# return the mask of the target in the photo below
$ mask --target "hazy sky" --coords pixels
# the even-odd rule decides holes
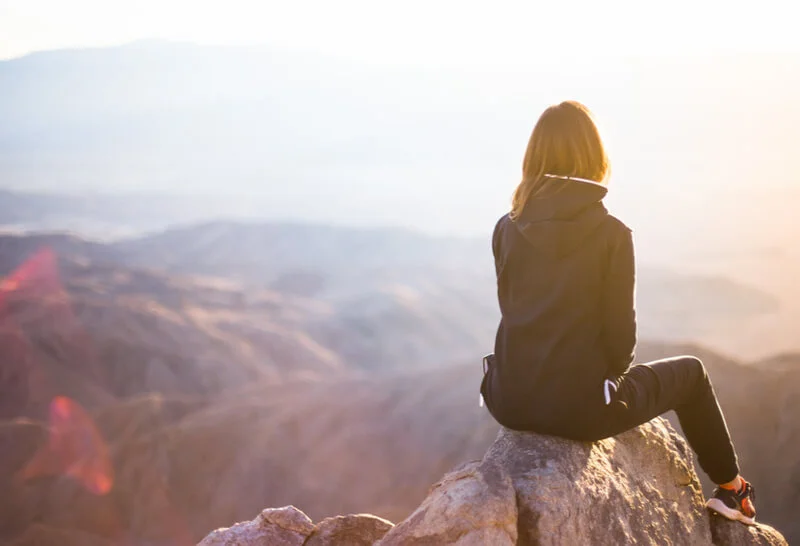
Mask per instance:
[[[800,50],[800,42],[790,1],[745,2],[681,0],[665,3],[633,1],[519,1],[407,0],[401,3],[370,0],[307,0],[277,1],[227,0],[218,3],[201,0],[0,0],[0,59],[16,57],[35,50],[119,44],[142,38],[161,38],[220,44],[256,43],[320,51],[370,61],[407,63],[508,64],[523,63],[535,51],[539,57],[543,48],[549,54],[683,53],[768,50]]]
[[[235,139],[218,146],[214,110],[183,140],[183,126],[170,116],[145,118],[159,137],[175,136],[189,158],[198,149],[215,149],[216,170],[199,161],[182,161],[157,139],[140,138],[152,147],[131,150],[123,136],[136,135],[136,123],[119,125],[119,154],[104,127],[71,102],[105,105],[95,98],[108,91],[148,98],[165,84],[141,75],[120,90],[98,73],[84,82],[83,93],[64,94],[44,75],[11,93],[1,104],[31,137],[28,155],[13,151],[24,147],[9,123],[6,158],[3,187],[48,190],[55,184],[113,191],[164,183],[172,191],[196,191],[202,182],[228,194],[236,187],[269,194],[278,181],[299,179],[337,194],[345,188],[361,198],[358,211],[338,210],[319,199],[325,213],[364,221],[413,222],[424,216],[426,228],[484,233],[507,207],[509,195],[518,181],[520,161],[531,127],[542,108],[565,97],[585,101],[596,113],[615,164],[611,205],[616,201],[634,225],[652,223],[678,195],[683,215],[694,215],[696,226],[706,222],[708,204],[735,203],[712,218],[736,224],[753,201],[751,182],[757,178],[761,187],[797,187],[793,145],[800,136],[800,109],[795,98],[800,85],[797,55],[788,62],[779,55],[746,56],[758,52],[800,52],[800,37],[789,1],[748,3],[678,0],[668,3],[604,1],[486,1],[408,0],[401,2],[354,0],[226,1],[186,0],[0,0],[0,60],[44,49],[115,45],[143,39],[166,39],[213,44],[264,44],[267,50],[296,49],[353,59],[369,82],[384,73],[409,74],[408,78],[388,79],[391,90],[375,121],[358,93],[343,93],[359,107],[362,125],[294,117],[276,129],[275,134],[309,134],[334,135],[323,143],[304,135],[291,140],[292,153],[274,153],[291,164],[275,176],[260,163],[228,180],[243,146]],[[297,98],[301,113],[320,102],[314,90],[322,85],[293,82],[281,97]],[[59,104],[66,113],[87,116],[43,135],[36,132],[36,118],[57,117]],[[185,88],[193,91],[218,80],[184,71]],[[684,245],[675,234],[664,230],[650,239],[652,248],[671,242]],[[701,59],[714,53],[735,53],[724,63]],[[327,161],[308,161],[318,149],[330,150]],[[207,175],[203,180],[180,169],[188,164]],[[222,128],[248,134],[249,126],[232,123]],[[437,159],[419,164],[400,160],[418,156]],[[423,193],[430,214],[421,213],[417,202]],[[242,140],[261,151],[262,140]],[[651,59],[649,55],[675,55],[681,58]],[[423,112],[407,120],[402,111]]]

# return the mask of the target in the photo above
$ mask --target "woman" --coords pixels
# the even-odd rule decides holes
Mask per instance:
[[[501,318],[496,337],[495,353],[486,358],[488,367],[480,391],[496,421],[511,429],[532,431],[592,442],[624,432],[670,410],[676,411],[686,438],[698,456],[700,466],[718,486],[707,506],[724,517],[752,524],[755,516],[753,487],[740,476],[737,457],[711,382],[701,361],[689,355],[632,367],[637,330],[634,306],[635,267],[631,231],[603,207],[609,164],[599,133],[588,109],[578,102],[568,101],[548,108],[539,119],[530,138],[523,164],[523,177],[514,194],[510,213],[502,217],[495,228],[493,243]]]

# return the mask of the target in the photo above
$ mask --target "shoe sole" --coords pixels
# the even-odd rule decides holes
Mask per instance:
[[[747,516],[738,510],[732,509],[726,505],[720,500],[712,497],[706,504],[707,508],[729,520],[738,521],[748,525],[756,525],[755,519]]]

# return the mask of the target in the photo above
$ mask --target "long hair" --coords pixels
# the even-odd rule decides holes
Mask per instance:
[[[598,130],[591,113],[583,104],[575,101],[567,101],[547,108],[537,122],[531,135],[523,161],[522,179],[514,193],[512,201],[511,218],[519,217],[526,205],[543,188],[548,174],[560,177],[579,178],[601,183],[606,181],[610,169],[607,155]]]

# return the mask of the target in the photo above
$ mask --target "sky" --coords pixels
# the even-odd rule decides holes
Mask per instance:
[[[430,106],[432,115],[422,119],[392,120],[408,136],[418,121],[420,134],[442,127],[457,128],[459,108],[470,114],[464,118],[493,122],[494,133],[469,126],[463,137],[467,150],[482,138],[503,154],[474,153],[455,177],[450,163],[423,166],[411,173],[389,164],[394,181],[363,162],[365,141],[356,146],[355,172],[342,171],[350,184],[359,183],[385,201],[414,200],[423,189],[434,218],[442,218],[442,229],[485,231],[506,202],[518,178],[520,157],[534,120],[543,107],[564,98],[578,98],[594,109],[613,159],[614,189],[610,199],[630,203],[631,214],[649,220],[666,195],[680,194],[685,209],[694,205],[698,216],[722,187],[749,186],[753,169],[771,165],[774,171],[793,164],[786,147],[798,134],[800,114],[793,92],[800,87],[797,64],[765,63],[763,55],[749,64],[707,65],[697,59],[706,55],[800,52],[800,40],[790,2],[767,0],[749,3],[685,0],[662,3],[635,1],[491,1],[407,0],[402,3],[358,0],[222,1],[193,0],[0,0],[0,59],[12,59],[38,50],[113,46],[151,38],[219,45],[265,45],[269,49],[299,50],[340,57],[368,67],[365,74],[380,74],[387,65],[405,65],[417,79],[407,101]],[[149,180],[146,169],[149,149],[132,158],[138,170],[114,156],[90,149],[100,166],[125,173],[123,178],[106,177],[107,187],[137,186]],[[26,87],[17,96],[37,113],[42,104],[61,104],[40,84],[41,98]],[[437,210],[451,197],[454,185],[469,188],[452,219]],[[6,156],[29,170],[50,164],[38,157],[11,152]],[[126,90],[146,95],[152,90],[148,80],[126,83]],[[402,150],[439,150],[428,141],[413,142]],[[4,184],[27,189],[28,179],[5,176]],[[68,180],[71,171],[58,165],[46,173],[49,185],[54,172]],[[796,185],[793,171],[790,178],[773,177],[770,184]],[[184,185],[194,192],[198,181],[188,176]],[[735,196],[738,204],[750,192],[747,187]],[[664,62],[651,62],[648,56],[673,57]],[[364,208],[383,215],[381,208],[365,203]],[[6,100],[6,111],[22,111]],[[406,187],[406,180],[414,181],[416,189]],[[315,179],[302,170],[296,175]],[[484,222],[471,221],[482,214]]]
[[[791,1],[742,2],[683,0],[659,3],[635,1],[493,1],[407,0],[399,3],[370,0],[317,0],[269,1],[145,0],[119,2],[111,0],[0,0],[0,59],[14,58],[36,50],[115,45],[141,39],[167,39],[213,44],[258,44],[315,51],[371,62],[407,64],[508,65],[523,64],[533,51],[557,55],[694,54],[698,52],[800,51],[800,33],[796,32]]]

